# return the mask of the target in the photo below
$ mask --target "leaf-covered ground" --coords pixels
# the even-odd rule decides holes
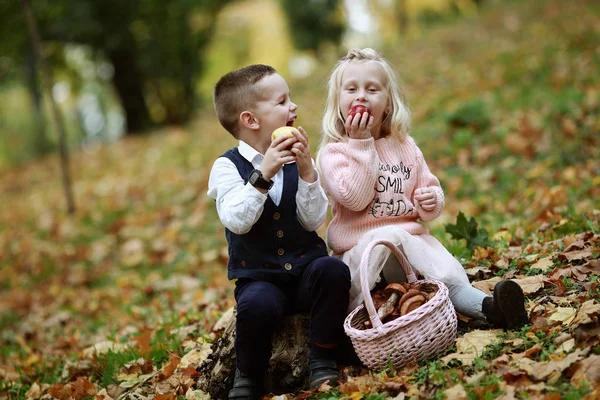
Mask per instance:
[[[437,26],[392,48],[381,48],[401,73],[414,117],[413,134],[445,189],[448,203],[443,216],[428,226],[461,261],[475,285],[487,291],[501,278],[514,278],[525,291],[532,324],[517,332],[462,330],[455,345],[442,354],[397,371],[390,369],[379,373],[348,367],[340,387],[274,397],[331,399],[444,398],[594,399],[600,397],[600,135],[600,4],[593,1],[513,2],[488,6],[479,17]],[[216,320],[233,305],[232,284],[225,277],[226,250],[223,231],[211,200],[206,195],[208,173],[214,158],[236,143],[219,128],[209,106],[189,127],[166,129],[148,137],[123,140],[117,144],[75,153],[71,159],[77,214],[66,217],[56,156],[0,174],[0,398],[199,399],[206,397],[194,388],[195,366],[206,354]],[[291,83],[303,125],[309,130],[315,151],[324,99],[323,83],[332,65],[324,65],[307,81]],[[459,211],[478,225],[460,230]]]

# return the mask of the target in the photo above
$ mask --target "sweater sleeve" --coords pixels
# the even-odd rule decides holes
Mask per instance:
[[[441,213],[445,204],[444,192],[437,177],[431,172],[420,149],[415,145],[419,167],[418,171],[418,179],[416,188],[432,188],[436,196],[436,203],[435,208],[431,211],[426,211],[419,205],[417,200],[414,197],[414,190],[413,193],[413,202],[416,206],[419,217],[422,221],[430,221],[438,217]]]
[[[356,139],[350,139],[345,143],[336,143],[327,145],[323,150],[319,160],[323,185],[334,201],[344,207],[353,211],[360,211],[367,207],[373,199],[374,188],[377,177],[378,157],[375,146],[374,138],[360,140]]]

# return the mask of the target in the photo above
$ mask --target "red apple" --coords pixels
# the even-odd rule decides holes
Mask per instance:
[[[354,117],[357,113],[360,117],[365,112],[370,113],[370,111],[366,106],[360,105],[356,105],[352,107],[349,112],[349,116],[354,118]]]

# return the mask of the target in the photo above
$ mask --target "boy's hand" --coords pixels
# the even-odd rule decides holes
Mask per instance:
[[[312,183],[316,181],[317,175],[312,163],[312,159],[308,142],[308,136],[305,130],[299,126],[297,130],[301,133],[293,132],[297,140],[293,145],[291,150],[295,156],[300,178],[307,183]]]
[[[422,207],[424,211],[434,211],[437,201],[437,196],[433,188],[429,187],[423,188],[417,188],[414,193],[414,198],[418,201],[420,206]]]
[[[267,150],[261,163],[260,168],[263,175],[264,179],[269,180],[274,176],[285,163],[291,162],[295,161],[296,158],[290,149],[292,145],[297,141],[296,137],[292,138],[284,136],[280,136],[273,141]]]
[[[353,116],[348,116],[346,120],[345,125],[346,132],[349,137],[353,139],[367,139],[372,136],[371,131],[373,125],[374,117],[367,112],[360,114],[356,114],[352,117]]]

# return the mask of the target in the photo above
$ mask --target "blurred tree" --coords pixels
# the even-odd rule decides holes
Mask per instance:
[[[344,23],[338,0],[309,0],[305,1],[289,0],[281,0],[283,8],[289,21],[290,32],[296,48],[300,50],[317,50],[322,43],[330,42],[336,45],[340,42],[344,29]]]
[[[68,0],[32,0],[33,11],[38,22],[42,39],[46,42],[75,43],[88,46],[106,57],[113,66],[113,83],[126,115],[128,133],[142,132],[155,122],[179,124],[186,121],[197,104],[193,89],[195,80],[203,68],[203,51],[211,35],[216,14],[229,1],[217,0],[174,0],[166,2],[161,0],[79,0],[75,2]],[[9,17],[1,31],[10,43],[10,38],[22,38],[25,34],[22,12],[18,7],[18,2],[2,1],[0,7],[0,15]],[[6,49],[19,62],[24,62],[23,46],[2,43],[0,50]]]
[[[0,43],[0,54],[5,57],[0,57],[0,82],[7,82],[11,80],[21,80],[25,82],[31,99],[33,112],[32,118],[34,127],[34,133],[31,146],[31,150],[36,154],[41,155],[52,149],[52,145],[47,135],[40,84],[36,71],[37,67],[32,45],[28,38],[27,29],[20,1],[0,1],[0,15],[3,22],[0,26],[0,37],[4,38]]]

